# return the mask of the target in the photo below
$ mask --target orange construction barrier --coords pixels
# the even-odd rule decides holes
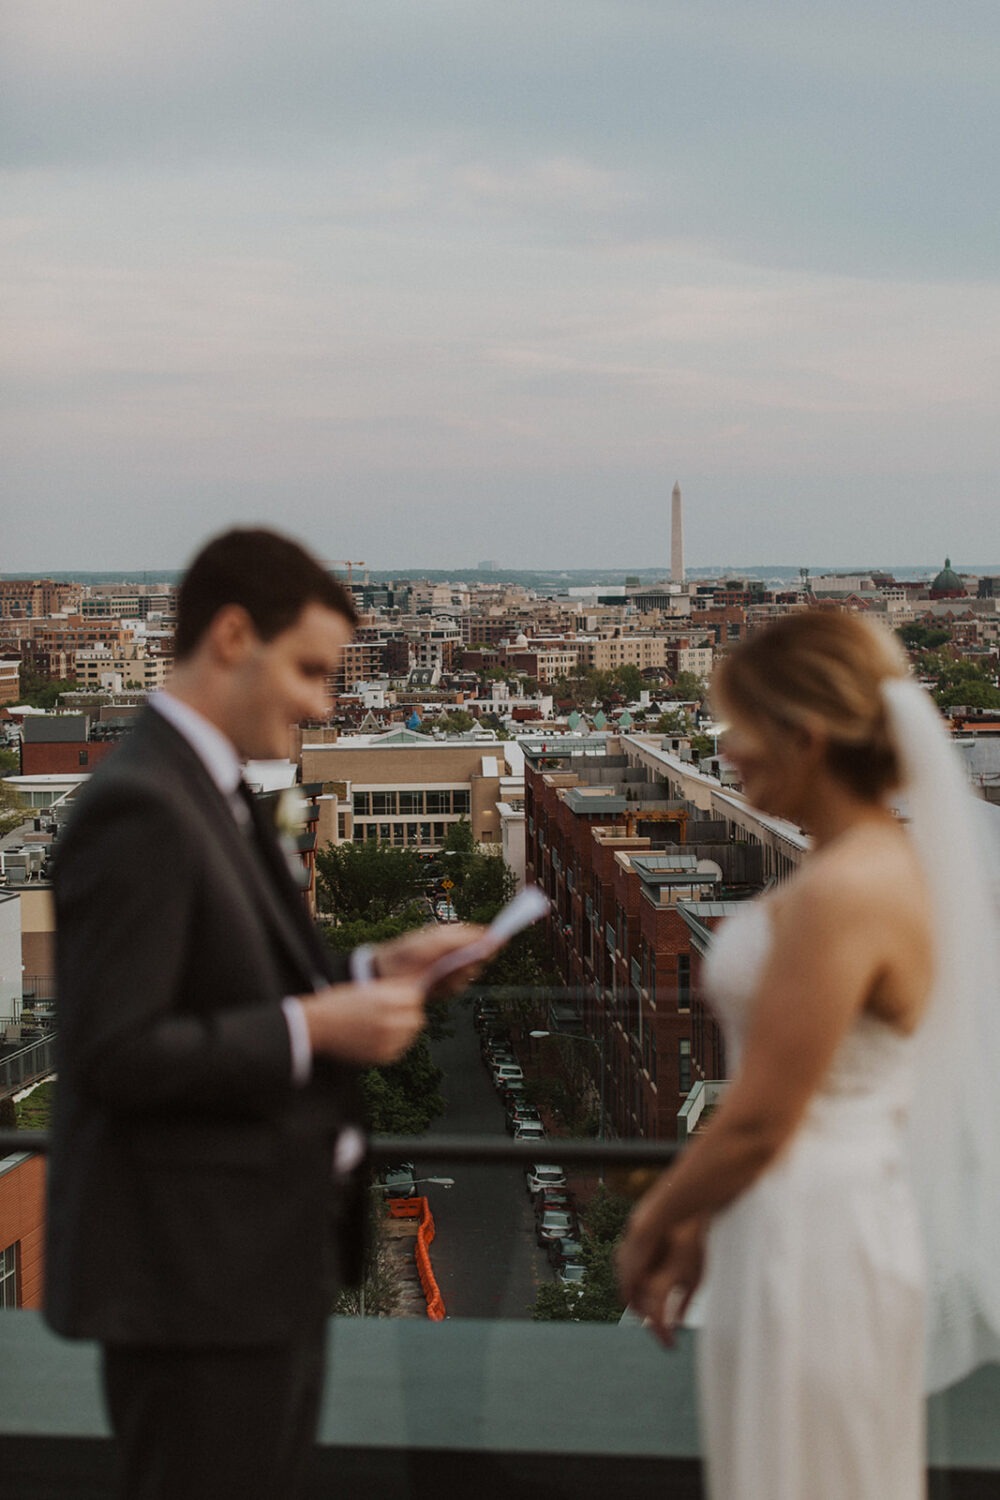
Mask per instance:
[[[435,1227],[429,1204],[426,1198],[414,1200],[421,1205],[421,1220],[417,1233],[415,1248],[415,1261],[427,1305],[427,1314],[430,1319],[441,1322],[446,1316],[445,1307],[434,1276],[429,1251],[429,1247],[435,1236]]]
[[[423,1211],[422,1206],[426,1200],[418,1197],[410,1198],[391,1198],[387,1200],[387,1207],[389,1216],[398,1219],[416,1218],[420,1217]]]

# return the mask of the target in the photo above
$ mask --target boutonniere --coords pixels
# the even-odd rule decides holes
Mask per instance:
[[[274,819],[277,832],[284,839],[295,842],[305,830],[308,805],[298,788],[293,786],[282,789],[276,801]]]
[[[293,786],[283,789],[276,800],[274,811],[274,820],[279,842],[290,874],[297,885],[303,888],[308,886],[310,878],[299,852],[298,840],[305,830],[308,804],[298,788]]]

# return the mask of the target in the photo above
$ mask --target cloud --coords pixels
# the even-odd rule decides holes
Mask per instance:
[[[470,531],[470,555],[492,555],[495,517],[531,536],[552,562],[635,555],[617,518],[628,495],[640,534],[657,514],[664,468],[716,498],[716,536],[752,541],[740,497],[752,492],[763,537],[768,502],[797,538],[825,537],[847,494],[859,495],[859,524],[872,524],[872,486],[898,535],[918,516],[938,551],[932,501],[946,473],[969,485],[963,525],[993,504],[998,303],[993,166],[996,7],[846,0],[835,10],[814,0],[705,0],[695,7],[654,0],[427,0],[374,0],[365,6],[294,0],[280,7],[188,0],[9,0],[1,73],[6,106],[0,265],[9,292],[0,367],[8,397],[9,494],[54,546],[114,550],[153,538],[183,556],[186,529],[257,505],[321,526],[332,489],[352,506],[350,554],[369,557],[390,536],[433,554]],[[76,537],[64,519],[85,494],[88,523]]]

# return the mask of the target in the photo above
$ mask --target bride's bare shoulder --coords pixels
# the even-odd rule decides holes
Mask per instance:
[[[782,914],[786,920],[801,920],[818,911],[846,919],[856,919],[862,912],[877,919],[907,917],[921,922],[930,916],[924,880],[914,849],[903,827],[896,823],[876,823],[854,828],[811,855],[781,895]]]

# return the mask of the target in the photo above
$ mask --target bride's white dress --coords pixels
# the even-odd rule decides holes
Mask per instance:
[[[791,1144],[763,1176],[712,1223],[697,1356],[702,1432],[710,1500],[918,1500],[924,1493],[924,1276],[920,1233],[903,1163],[903,1140],[914,1070],[913,1042],[875,1018],[864,1014],[850,1030]],[[749,1008],[771,937],[766,902],[753,902],[721,926],[706,966],[706,985],[723,1026],[731,1072],[736,1073]]]

